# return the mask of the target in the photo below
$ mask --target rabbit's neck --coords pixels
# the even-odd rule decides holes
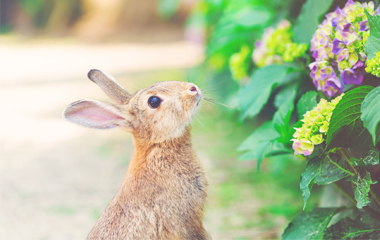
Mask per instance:
[[[169,164],[172,166],[178,165],[187,164],[194,161],[198,161],[193,150],[192,151],[191,136],[190,134],[191,126],[186,127],[184,134],[181,137],[158,143],[148,143],[135,138],[134,139],[136,149],[128,170],[129,173],[135,172],[147,167],[162,167]]]

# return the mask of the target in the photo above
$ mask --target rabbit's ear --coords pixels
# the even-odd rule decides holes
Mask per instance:
[[[100,129],[108,129],[120,126],[127,127],[130,125],[129,121],[121,114],[119,109],[115,106],[111,104],[95,100],[80,100],[69,105],[65,110],[63,114],[66,119],[74,123],[76,123],[86,127]]]
[[[133,95],[126,90],[118,83],[116,81],[112,76],[102,72],[99,70],[93,69],[89,71],[88,76],[89,79],[97,84],[110,98],[118,104],[122,105],[127,104],[132,96]]]

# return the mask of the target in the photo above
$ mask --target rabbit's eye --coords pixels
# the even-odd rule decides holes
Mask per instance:
[[[157,108],[159,107],[161,103],[161,99],[159,97],[155,96],[151,96],[148,100],[148,103],[151,108]]]

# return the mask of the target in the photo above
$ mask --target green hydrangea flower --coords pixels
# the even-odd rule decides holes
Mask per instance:
[[[380,52],[377,52],[376,55],[376,57],[369,59],[367,59],[366,64],[367,67],[365,68],[366,72],[367,72],[377,77],[380,77]]]
[[[312,110],[307,112],[303,115],[304,119],[300,120],[304,123],[301,128],[295,128],[296,131],[293,136],[296,139],[292,139],[293,143],[293,148],[295,152],[295,155],[302,154],[306,156],[311,154],[314,150],[314,146],[323,143],[325,140],[325,138],[333,111],[335,107],[342,98],[344,94],[341,95],[329,102],[322,98],[319,103]]]
[[[283,54],[282,55],[283,60],[286,62],[293,62],[295,59],[300,57],[304,55],[307,49],[307,45],[305,44],[290,43],[286,45],[286,48]]]
[[[286,20],[282,20],[275,28],[270,27],[266,29],[261,39],[255,43],[255,48],[252,55],[253,61],[258,67],[263,67],[275,63],[292,62],[296,59],[304,55],[307,49],[307,45],[294,43],[292,40],[293,36],[290,23]]]
[[[247,46],[242,46],[239,52],[232,55],[229,60],[229,65],[232,77],[235,81],[238,81],[242,79],[248,75],[249,65],[249,58],[251,51],[249,47]]]

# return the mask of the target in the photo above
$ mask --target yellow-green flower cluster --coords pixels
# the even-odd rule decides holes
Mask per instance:
[[[275,28],[270,27],[266,29],[261,40],[257,41],[255,44],[255,48],[253,52],[253,60],[255,64],[259,67],[261,67],[275,63],[291,62],[295,59],[305,54],[307,49],[307,45],[303,44],[298,44],[291,41],[293,36],[290,23],[286,20],[282,20]]]
[[[232,77],[234,80],[238,81],[242,79],[248,75],[249,66],[249,62],[248,62],[251,51],[249,47],[247,46],[242,46],[240,51],[239,52],[232,55],[229,60],[229,65]]]
[[[376,57],[369,59],[367,59],[366,64],[367,67],[365,68],[366,72],[370,73],[371,74],[377,76],[375,77],[380,77],[380,52],[377,52],[376,55]]]
[[[307,49],[307,45],[304,44],[290,43],[282,55],[284,61],[287,62],[292,62],[297,58],[305,54],[305,53]]]
[[[328,129],[333,110],[338,103],[340,101],[344,94],[341,95],[329,102],[324,99],[321,99],[317,106],[312,109],[304,114],[303,124],[301,128],[295,128],[296,131],[293,136],[296,139],[292,139],[293,143],[293,148],[295,152],[295,155],[302,154],[306,156],[311,154],[314,150],[314,146],[323,143]]]

